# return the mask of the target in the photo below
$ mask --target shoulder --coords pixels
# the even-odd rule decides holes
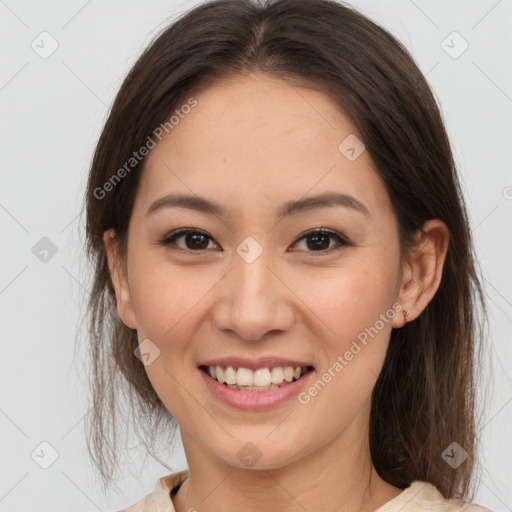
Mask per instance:
[[[188,469],[187,469],[161,477],[157,481],[154,490],[138,502],[123,509],[116,512],[175,512],[175,511],[170,494],[171,490],[181,484],[188,476]]]
[[[417,480],[396,497],[377,510],[376,512],[415,512],[419,511],[426,512],[453,512],[457,511],[466,512],[493,512],[485,507],[474,503],[470,503],[458,498],[454,498],[446,499],[434,485],[428,482]]]

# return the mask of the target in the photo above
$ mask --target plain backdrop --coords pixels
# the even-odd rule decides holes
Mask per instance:
[[[127,453],[120,493],[104,497],[87,454],[82,420],[90,410],[86,391],[87,383],[73,359],[75,338],[81,316],[80,298],[89,292],[81,274],[84,219],[79,217],[91,156],[114,97],[126,73],[157,32],[197,2],[114,0],[57,0],[38,2],[31,0],[0,0],[0,128],[1,158],[0,213],[1,247],[0,281],[1,347],[0,370],[0,511],[116,511],[139,500],[153,490],[156,480],[169,472],[161,465],[137,451]],[[511,334],[512,306],[511,234],[512,204],[512,66],[512,0],[355,0],[349,2],[397,36],[413,56],[436,93],[452,144],[469,206],[472,230],[482,270],[491,316],[485,369],[493,388],[483,433],[482,461],[484,472],[475,501],[495,511],[512,511],[512,355]],[[169,464],[178,469],[187,467],[181,444]]]

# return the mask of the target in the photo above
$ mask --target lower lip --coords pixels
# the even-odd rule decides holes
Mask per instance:
[[[315,371],[311,370],[299,379],[289,384],[283,386],[277,389],[263,392],[257,391],[240,391],[231,389],[220,383],[200,369],[198,369],[210,391],[218,398],[228,405],[241,409],[248,410],[260,410],[275,407],[288,400],[298,394]]]

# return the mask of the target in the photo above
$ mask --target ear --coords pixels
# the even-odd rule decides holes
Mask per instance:
[[[412,248],[402,269],[402,279],[398,294],[398,300],[407,316],[401,312],[395,315],[393,322],[393,328],[400,328],[407,322],[413,320],[419,316],[434,296],[440,284],[449,241],[449,230],[444,222],[438,219],[427,220],[423,225],[424,234],[419,233],[417,246]]]
[[[114,288],[118,314],[122,322],[128,327],[132,329],[136,329],[136,320],[132,304],[130,291],[128,283],[126,270],[119,253],[118,240],[114,229],[110,229],[104,232],[103,239],[106,249],[110,274]]]

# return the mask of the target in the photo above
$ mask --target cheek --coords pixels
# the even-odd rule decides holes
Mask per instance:
[[[146,254],[146,259],[132,259],[134,272],[130,277],[133,284],[132,301],[137,323],[138,342],[148,339],[158,347],[158,355],[151,364],[145,366],[146,373],[155,391],[172,415],[182,421],[186,421],[190,397],[187,393],[182,393],[182,386],[177,382],[184,382],[190,377],[188,359],[190,355],[187,350],[190,340],[193,336],[200,320],[199,315],[204,313],[203,309],[205,293],[215,285],[211,274],[204,277],[193,271],[170,264],[169,261],[157,261]]]
[[[362,406],[366,406],[384,361],[392,327],[393,307],[393,275],[384,272],[383,261],[375,258],[371,265],[358,259],[358,264],[348,265],[343,269],[337,268],[323,285],[317,284],[311,288],[307,304],[321,319],[322,330],[317,332],[318,354],[322,353],[318,379],[323,382],[305,391],[308,395],[303,398],[310,400],[317,413],[315,417],[332,415],[333,404],[339,404],[339,414],[333,425],[326,427],[336,429],[355,414]],[[325,387],[326,392],[317,392]]]
[[[166,344],[168,340],[178,340],[182,338],[180,335],[195,311],[200,309],[201,299],[207,291],[214,286],[215,280],[212,273],[202,275],[185,267],[181,268],[161,258],[157,259],[141,252],[140,256],[135,254],[132,261],[134,271],[130,276],[132,287],[132,303],[137,322],[139,337],[154,339],[160,344]]]
[[[386,257],[393,251],[384,251],[380,248],[361,252],[356,257],[344,259],[344,265],[330,271],[329,279],[320,281],[310,280],[307,305],[322,319],[322,330],[318,332],[319,353],[322,352],[320,374],[329,373],[324,379],[334,383],[328,385],[329,390],[317,402],[317,407],[329,409],[331,402],[344,404],[345,414],[351,414],[367,400],[370,395],[383,364],[392,327],[394,292],[397,274],[392,258]]]
[[[363,330],[376,322],[392,305],[397,276],[393,264],[375,251],[372,255],[369,251],[365,256],[361,253],[345,259],[342,265],[328,269],[323,269],[315,275],[303,274],[295,283],[300,283],[298,294],[321,321],[327,332],[342,344],[356,337]]]

